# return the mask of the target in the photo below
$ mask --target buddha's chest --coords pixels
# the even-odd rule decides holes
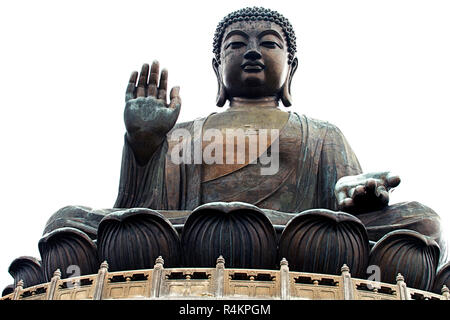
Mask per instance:
[[[202,135],[203,172],[202,181],[209,181],[228,174],[240,169],[250,164],[254,164],[264,157],[266,161],[270,161],[271,152],[274,144],[279,144],[280,140],[280,134],[288,119],[288,113],[277,110],[275,111],[249,112],[245,111],[239,112],[226,112],[210,116],[204,125]]]

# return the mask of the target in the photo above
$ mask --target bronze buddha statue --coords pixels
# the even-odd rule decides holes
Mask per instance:
[[[228,15],[219,23],[215,33],[212,65],[218,81],[217,106],[222,108],[229,100],[229,106],[225,111],[188,122],[176,123],[181,108],[180,87],[172,88],[167,103],[168,81],[167,69],[160,72],[158,62],[143,65],[140,74],[135,71],[131,75],[126,92],[124,119],[126,127],[119,190],[114,209],[94,210],[84,207],[65,207],[51,217],[45,229],[45,234],[68,227],[78,229],[95,241],[99,223],[105,216],[117,214],[111,220],[124,221],[118,214],[128,208],[146,208],[160,213],[167,223],[175,225],[180,235],[192,211],[203,205],[213,204],[213,209],[223,206],[225,212],[228,202],[233,209],[262,211],[281,234],[285,225],[303,211],[314,209],[323,210],[319,216],[335,215],[364,226],[367,231],[367,237],[360,232],[362,242],[366,238],[374,243],[396,230],[406,229],[428,238],[438,250],[433,257],[434,268],[446,261],[446,245],[442,235],[439,217],[433,210],[417,202],[409,202],[389,205],[389,190],[399,185],[401,178],[388,172],[363,173],[357,158],[341,131],[331,123],[280,110],[279,101],[286,107],[292,106],[291,82],[298,65],[294,30],[287,19],[277,12],[257,7],[241,9]],[[230,140],[226,133],[230,131],[244,133],[237,149],[233,143],[240,138],[232,136]],[[262,174],[268,163],[274,170],[268,174]],[[271,129],[277,136],[259,134]],[[174,154],[182,159],[191,161],[174,161]],[[270,234],[265,241],[277,241]],[[97,245],[106,245],[103,238]],[[308,219],[316,217],[309,212]]]
[[[292,103],[290,84],[298,65],[294,32],[289,22],[281,15],[268,10],[250,8],[232,13],[223,19],[215,32],[213,66],[218,82],[217,106],[221,107],[229,100],[229,109],[196,121],[203,131],[213,128],[223,132],[228,128],[260,130],[266,128],[279,129],[279,171],[273,175],[260,175],[259,170],[260,163],[252,164],[247,156],[245,164],[188,164],[174,165],[170,160],[172,143],[170,139],[173,129],[186,128],[194,135],[194,121],[185,123],[175,123],[181,108],[178,86],[172,89],[170,104],[166,104],[167,80],[167,70],[162,70],[158,87],[159,67],[157,61],[152,64],[149,77],[149,65],[143,65],[138,81],[138,72],[132,73],[127,91],[125,114],[126,134],[119,191],[115,207],[122,208],[142,207],[166,210],[192,210],[201,204],[218,201],[240,201],[250,203],[261,208],[293,213],[315,208],[346,211],[355,215],[366,225],[371,241],[376,241],[390,231],[403,228],[415,230],[438,241],[444,250],[438,215],[432,210],[416,202],[401,203],[389,206],[389,190],[400,183],[400,178],[387,172],[363,173],[357,158],[341,131],[329,122],[314,119],[279,109],[279,100],[288,108]],[[206,142],[202,138],[204,150]]]

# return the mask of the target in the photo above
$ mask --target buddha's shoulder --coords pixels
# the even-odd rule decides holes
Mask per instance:
[[[324,134],[328,133],[333,134],[342,134],[339,128],[334,124],[328,121],[319,119],[302,114],[298,114],[294,112],[278,111],[272,114],[272,117],[267,115],[260,117],[256,117],[249,115],[249,119],[245,119],[246,113],[242,113],[238,117],[230,112],[213,113],[205,117],[201,117],[191,121],[180,122],[176,123],[171,132],[177,129],[185,129],[191,132],[196,122],[203,123],[208,119],[208,126],[214,125],[218,125],[224,122],[229,125],[233,120],[237,122],[247,122],[251,121],[260,122],[273,122],[281,124],[286,121],[295,127],[299,126],[307,129],[310,131],[319,131]]]
[[[172,130],[179,129],[188,129],[193,126],[195,120],[191,120],[193,121],[178,122],[175,124]]]
[[[309,130],[317,130],[322,131],[325,133],[329,132],[336,133],[341,133],[340,129],[334,124],[328,121],[314,118],[303,114],[291,113],[290,121],[300,122],[303,125],[308,127]]]
[[[192,130],[196,122],[204,123],[203,122],[208,118],[206,117],[200,117],[190,121],[177,122],[174,126],[169,132],[169,133],[175,131],[173,130],[181,129]]]

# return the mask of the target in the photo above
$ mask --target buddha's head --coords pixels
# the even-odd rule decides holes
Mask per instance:
[[[227,99],[231,101],[236,98],[258,99],[268,97],[274,97],[281,100],[286,107],[291,105],[290,84],[298,64],[296,56],[296,38],[291,23],[278,12],[263,8],[253,7],[243,9],[230,13],[218,24],[214,38],[213,51],[215,56],[213,60],[213,67],[217,77],[219,88],[216,102],[219,107],[223,106]]]

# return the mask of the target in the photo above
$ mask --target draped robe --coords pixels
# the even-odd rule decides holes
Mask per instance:
[[[250,203],[262,208],[290,212],[300,212],[307,209],[316,208],[338,209],[334,193],[334,187],[338,179],[344,176],[362,173],[359,162],[342,133],[337,127],[329,123],[290,112],[288,118],[279,133],[279,171],[273,175],[260,175],[261,163],[247,164],[225,175],[204,182],[202,174],[204,164],[187,163],[176,165],[170,159],[172,144],[168,138],[153,155],[146,165],[140,167],[126,138],[123,152],[122,167],[118,196],[114,206],[120,208],[143,207],[160,210],[192,210],[201,204],[217,201],[240,201]],[[185,128],[191,133],[193,144],[202,139],[202,129],[207,117],[189,122],[178,124],[174,129]]]

